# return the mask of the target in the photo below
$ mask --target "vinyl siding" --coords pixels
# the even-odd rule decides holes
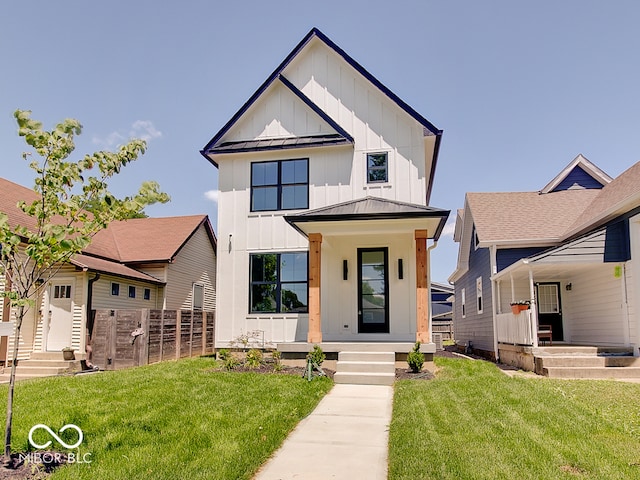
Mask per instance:
[[[539,253],[545,250],[545,247],[532,247],[530,248],[520,248],[502,249],[498,249],[496,253],[496,257],[497,271],[499,272],[516,262],[522,259]]]
[[[216,256],[204,226],[201,226],[180,251],[173,262],[167,268],[166,303],[166,309],[191,309],[192,305],[193,284],[198,283],[204,285],[204,301],[203,308],[206,312],[215,310],[216,292]]]
[[[600,345],[625,345],[625,330],[629,331],[626,319],[627,307],[624,301],[624,277],[615,278],[613,264],[601,264],[580,275],[571,277],[572,288],[571,292],[563,292],[563,321],[570,336],[565,335],[565,339],[572,342]]]
[[[127,279],[112,275],[102,274],[99,279],[93,285],[92,309],[127,309],[158,308],[162,287],[145,282]],[[119,296],[112,295],[112,283],[119,283]],[[136,289],[136,298],[129,298],[128,294],[129,286],[134,286]],[[150,300],[144,300],[143,295],[145,287],[150,289]]]
[[[494,348],[493,325],[493,312],[490,273],[490,253],[488,248],[480,248],[476,250],[472,244],[469,257],[469,269],[460,279],[455,282],[454,322],[455,338],[457,343],[463,345],[472,340],[474,348],[492,352]],[[476,289],[476,281],[478,277],[482,277],[483,301],[483,309],[481,315],[477,312]],[[462,299],[461,292],[465,288],[466,310],[466,316],[462,318]]]

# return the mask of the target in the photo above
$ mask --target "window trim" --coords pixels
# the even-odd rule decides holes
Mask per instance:
[[[388,151],[383,151],[381,152],[367,152],[365,157],[366,173],[366,184],[382,184],[389,183],[389,160],[390,156]],[[369,157],[375,155],[384,155],[386,160],[384,168],[385,174],[385,180],[370,180],[370,172],[373,170],[382,170],[382,167],[374,166],[376,167],[369,167]]]
[[[309,158],[294,158],[290,159],[272,160],[265,161],[251,162],[250,167],[250,212],[256,212],[285,211],[292,210],[303,210],[309,208]],[[294,161],[305,161],[306,165],[307,175],[306,182],[302,183],[287,183],[283,184],[282,179],[282,164],[288,162]],[[306,186],[306,199],[305,206],[298,206],[291,208],[283,208],[282,204],[283,186],[302,186]],[[268,185],[254,185],[254,171],[253,166],[260,164],[267,164],[272,163],[277,164],[277,183]],[[254,209],[254,193],[255,189],[269,188],[277,187],[277,204],[275,209]]]
[[[461,291],[461,306],[462,318],[466,318],[466,290],[464,287]]]
[[[204,284],[196,282],[197,283],[193,283],[192,288],[192,310],[203,311],[204,309],[205,293],[205,289]],[[196,287],[199,287],[201,290],[201,305],[197,306],[195,301],[196,299]]]
[[[308,314],[309,310],[308,300],[309,294],[309,281],[308,277],[309,271],[309,252],[305,250],[303,251],[281,251],[257,252],[249,253],[249,281],[248,304],[248,309],[249,315],[270,315],[274,314],[283,315],[287,315]],[[305,281],[296,281],[288,280],[283,282],[281,278],[281,255],[285,254],[305,254],[306,258],[306,264],[307,274]],[[282,284],[306,284],[307,301],[305,310],[292,312],[288,311],[282,311]],[[275,282],[254,282],[252,276],[252,257],[261,255],[276,255],[276,264],[278,265]],[[255,311],[252,309],[253,299],[253,289],[254,285],[266,285],[268,284],[275,284],[276,309],[273,311]]]

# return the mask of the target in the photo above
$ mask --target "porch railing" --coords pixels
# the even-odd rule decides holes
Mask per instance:
[[[518,314],[508,313],[498,314],[496,318],[497,322],[498,342],[517,345],[534,346],[534,342],[536,335],[535,329],[532,317],[532,310],[524,310]]]

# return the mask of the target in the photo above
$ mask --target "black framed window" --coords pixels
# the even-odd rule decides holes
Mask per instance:
[[[118,283],[112,283],[111,286],[111,295],[114,296],[119,296],[120,284]]]
[[[297,159],[251,163],[251,211],[287,210],[308,208],[308,159]]]
[[[131,298],[136,298],[136,287],[130,285],[128,288],[128,297]]]
[[[381,183],[388,182],[388,156],[386,152],[380,153],[371,153],[367,154],[367,183]]]
[[[308,313],[308,252],[293,252],[291,253],[267,253],[250,255],[250,313]]]
[[[143,299],[146,300],[150,300],[151,295],[151,291],[149,288],[145,288],[143,292]]]

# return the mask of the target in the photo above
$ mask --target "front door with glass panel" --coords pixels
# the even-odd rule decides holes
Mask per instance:
[[[358,250],[358,333],[389,333],[389,306],[388,283],[388,248],[364,248]]]
[[[561,304],[559,292],[560,283],[540,283],[536,285],[537,291],[538,325],[551,325],[552,329],[552,341],[562,341],[564,336],[563,333],[563,324]]]

